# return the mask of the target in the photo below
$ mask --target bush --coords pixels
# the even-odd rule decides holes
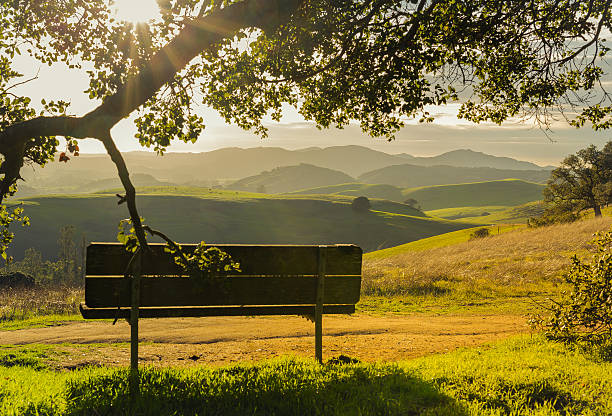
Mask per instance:
[[[571,291],[565,292],[561,300],[552,302],[548,309],[549,317],[536,316],[531,319],[532,326],[542,329],[548,338],[584,347],[599,354],[603,358],[612,359],[612,231],[604,233],[599,233],[593,242],[597,250],[590,262],[580,260],[575,254],[572,258],[572,265],[570,271],[564,276],[566,281],[571,287]]]
[[[416,199],[412,198],[410,198],[406,200],[403,203],[409,206],[418,210],[421,210],[421,207],[419,203]]]
[[[574,222],[580,218],[580,215],[572,211],[554,211],[546,210],[543,214],[537,217],[532,217],[527,220],[527,227],[537,227]]]
[[[371,206],[370,202],[368,198],[364,196],[360,196],[353,199],[351,206],[354,211],[362,213],[367,212],[370,210]]]
[[[470,240],[476,239],[483,238],[490,236],[490,232],[488,228],[483,228],[485,227],[475,230],[470,236]]]

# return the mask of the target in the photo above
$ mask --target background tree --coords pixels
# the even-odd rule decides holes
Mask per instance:
[[[76,228],[72,225],[61,226],[59,231],[58,244],[58,263],[62,274],[61,281],[70,284],[74,284],[78,282],[81,276],[82,262],[79,248],[77,246],[74,240]]]
[[[136,205],[136,195],[127,167],[111,135],[111,127],[137,110],[136,124],[139,143],[162,154],[172,140],[196,141],[206,122],[195,111],[198,103],[214,108],[227,121],[265,137],[266,131],[262,121],[267,116],[280,120],[283,104],[293,105],[306,120],[313,120],[318,127],[343,126],[356,119],[367,134],[392,138],[407,116],[430,122],[433,118],[425,108],[461,99],[460,116],[475,122],[490,121],[498,123],[515,116],[532,117],[546,128],[553,109],[579,108],[579,116],[569,121],[577,126],[592,123],[595,128],[609,128],[612,111],[608,94],[584,94],[602,86],[599,62],[609,51],[601,35],[610,29],[610,0],[408,0],[158,0],[162,19],[139,25],[114,20],[108,0],[1,1],[0,5],[0,154],[4,157],[0,169],[0,221],[3,231],[1,249],[12,239],[7,229],[11,221],[20,220],[20,213],[7,208],[4,200],[13,194],[24,163],[43,165],[53,159],[61,136],[68,140],[59,161],[78,155],[78,140],[88,138],[100,140],[116,166],[126,193],[118,201],[126,203],[139,245],[146,247],[146,237]],[[62,62],[74,68],[86,70],[89,80],[88,96],[100,104],[85,115],[70,115],[70,97],[59,101],[41,100],[41,110],[34,109],[31,98],[15,95],[13,88],[26,80],[12,66],[16,54],[25,54],[42,63]]]
[[[588,209],[593,209],[595,216],[601,216],[601,206],[608,204],[612,195],[612,140],[599,150],[593,145],[579,151],[575,154],[570,155],[565,158],[557,169],[553,170],[544,190],[544,200],[549,206],[546,215],[568,215],[577,214]]]
[[[421,209],[419,202],[415,199],[413,198],[409,198],[405,200],[404,203],[405,204],[409,206],[418,210],[422,210]]]
[[[351,207],[355,212],[362,213],[368,212],[370,210],[371,206],[370,202],[368,198],[364,196],[361,196],[354,198],[351,204]]]

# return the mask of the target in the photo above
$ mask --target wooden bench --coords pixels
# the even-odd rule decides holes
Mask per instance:
[[[362,249],[353,245],[300,246],[278,245],[214,245],[230,254],[234,260],[240,263],[240,272],[217,278],[185,277],[161,244],[151,244],[149,254],[142,256],[140,278],[124,277],[131,255],[119,243],[92,243],[86,250],[85,302],[80,307],[84,319],[129,319],[132,328],[131,337],[132,368],[137,368],[138,346],[138,318],[274,315],[304,315],[313,317],[315,325],[315,359],[322,362],[322,314],[353,314],[360,295]],[[193,250],[196,245],[182,245],[185,251]]]

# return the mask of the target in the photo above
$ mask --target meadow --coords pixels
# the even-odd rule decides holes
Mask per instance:
[[[536,335],[514,338],[494,344],[395,363],[358,363],[346,358],[329,360],[324,366],[301,358],[285,357],[269,361],[218,368],[163,369],[145,368],[140,373],[140,396],[134,397],[129,394],[129,374],[127,370],[95,367],[59,372],[46,368],[45,359],[53,352],[39,347],[0,347],[0,413],[4,415],[168,415],[172,414],[191,415],[213,414],[234,415],[290,415],[301,414],[324,415],[551,415],[602,415],[612,413],[612,364],[598,361]]]
[[[594,233],[608,229],[612,224],[612,218],[606,216],[572,223],[538,228],[514,227],[501,227],[498,235],[496,226],[490,227],[492,235],[486,238],[470,239],[470,230],[464,230],[388,249],[366,254],[363,269],[362,294],[366,295],[363,302],[364,306],[370,302],[383,302],[375,307],[388,311],[408,311],[457,310],[520,311],[537,310],[540,302],[559,293],[564,289],[562,275],[569,267],[571,254],[577,253],[582,256],[587,256]]]
[[[422,212],[403,204],[385,200],[371,200],[372,211],[364,213],[354,212],[351,207],[352,197],[328,195],[318,196],[285,196],[245,193],[233,191],[183,187],[154,187],[140,190],[139,206],[147,224],[166,233],[177,242],[199,242],[205,238],[207,242],[257,244],[320,244],[349,243],[359,244],[366,252],[473,226],[457,221],[426,217]],[[63,226],[74,225],[78,239],[82,236],[88,241],[116,241],[117,225],[126,213],[117,206],[117,197],[111,192],[85,195],[32,197],[24,200],[26,211],[31,220],[31,226],[26,228],[14,227],[15,237],[10,254],[19,260],[27,248],[33,247],[42,253],[44,258],[53,258],[57,251],[58,230]],[[90,213],[83,217],[82,212]]]
[[[612,364],[532,333],[489,344],[397,362],[358,362],[345,356],[332,358],[324,365],[296,356],[217,367],[199,365],[187,368],[145,367],[140,373],[140,396],[129,396],[129,373],[126,369],[96,365],[88,367],[56,365],[69,354],[92,354],[90,346],[37,344],[0,346],[0,415],[155,415],[159,414],[288,415],[299,414],[336,415],[600,415],[612,413]],[[481,319],[492,314],[526,315],[540,311],[547,298],[559,294],[564,288],[562,276],[573,252],[587,258],[593,233],[611,228],[612,217],[588,218],[575,223],[533,228],[515,224],[488,226],[491,236],[475,239],[470,237],[478,227],[467,228],[364,254],[362,299],[358,306],[358,314],[457,315]],[[55,325],[80,318],[76,313],[83,289],[46,287],[22,292],[0,292],[0,331]],[[109,344],[114,348],[128,349],[126,344]],[[398,215],[386,212],[378,215],[392,217]]]

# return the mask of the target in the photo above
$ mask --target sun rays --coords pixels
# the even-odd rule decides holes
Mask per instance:
[[[128,22],[135,23],[145,22],[147,21],[154,20],[160,17],[159,7],[155,0],[115,0],[114,5],[115,15],[117,19]]]

